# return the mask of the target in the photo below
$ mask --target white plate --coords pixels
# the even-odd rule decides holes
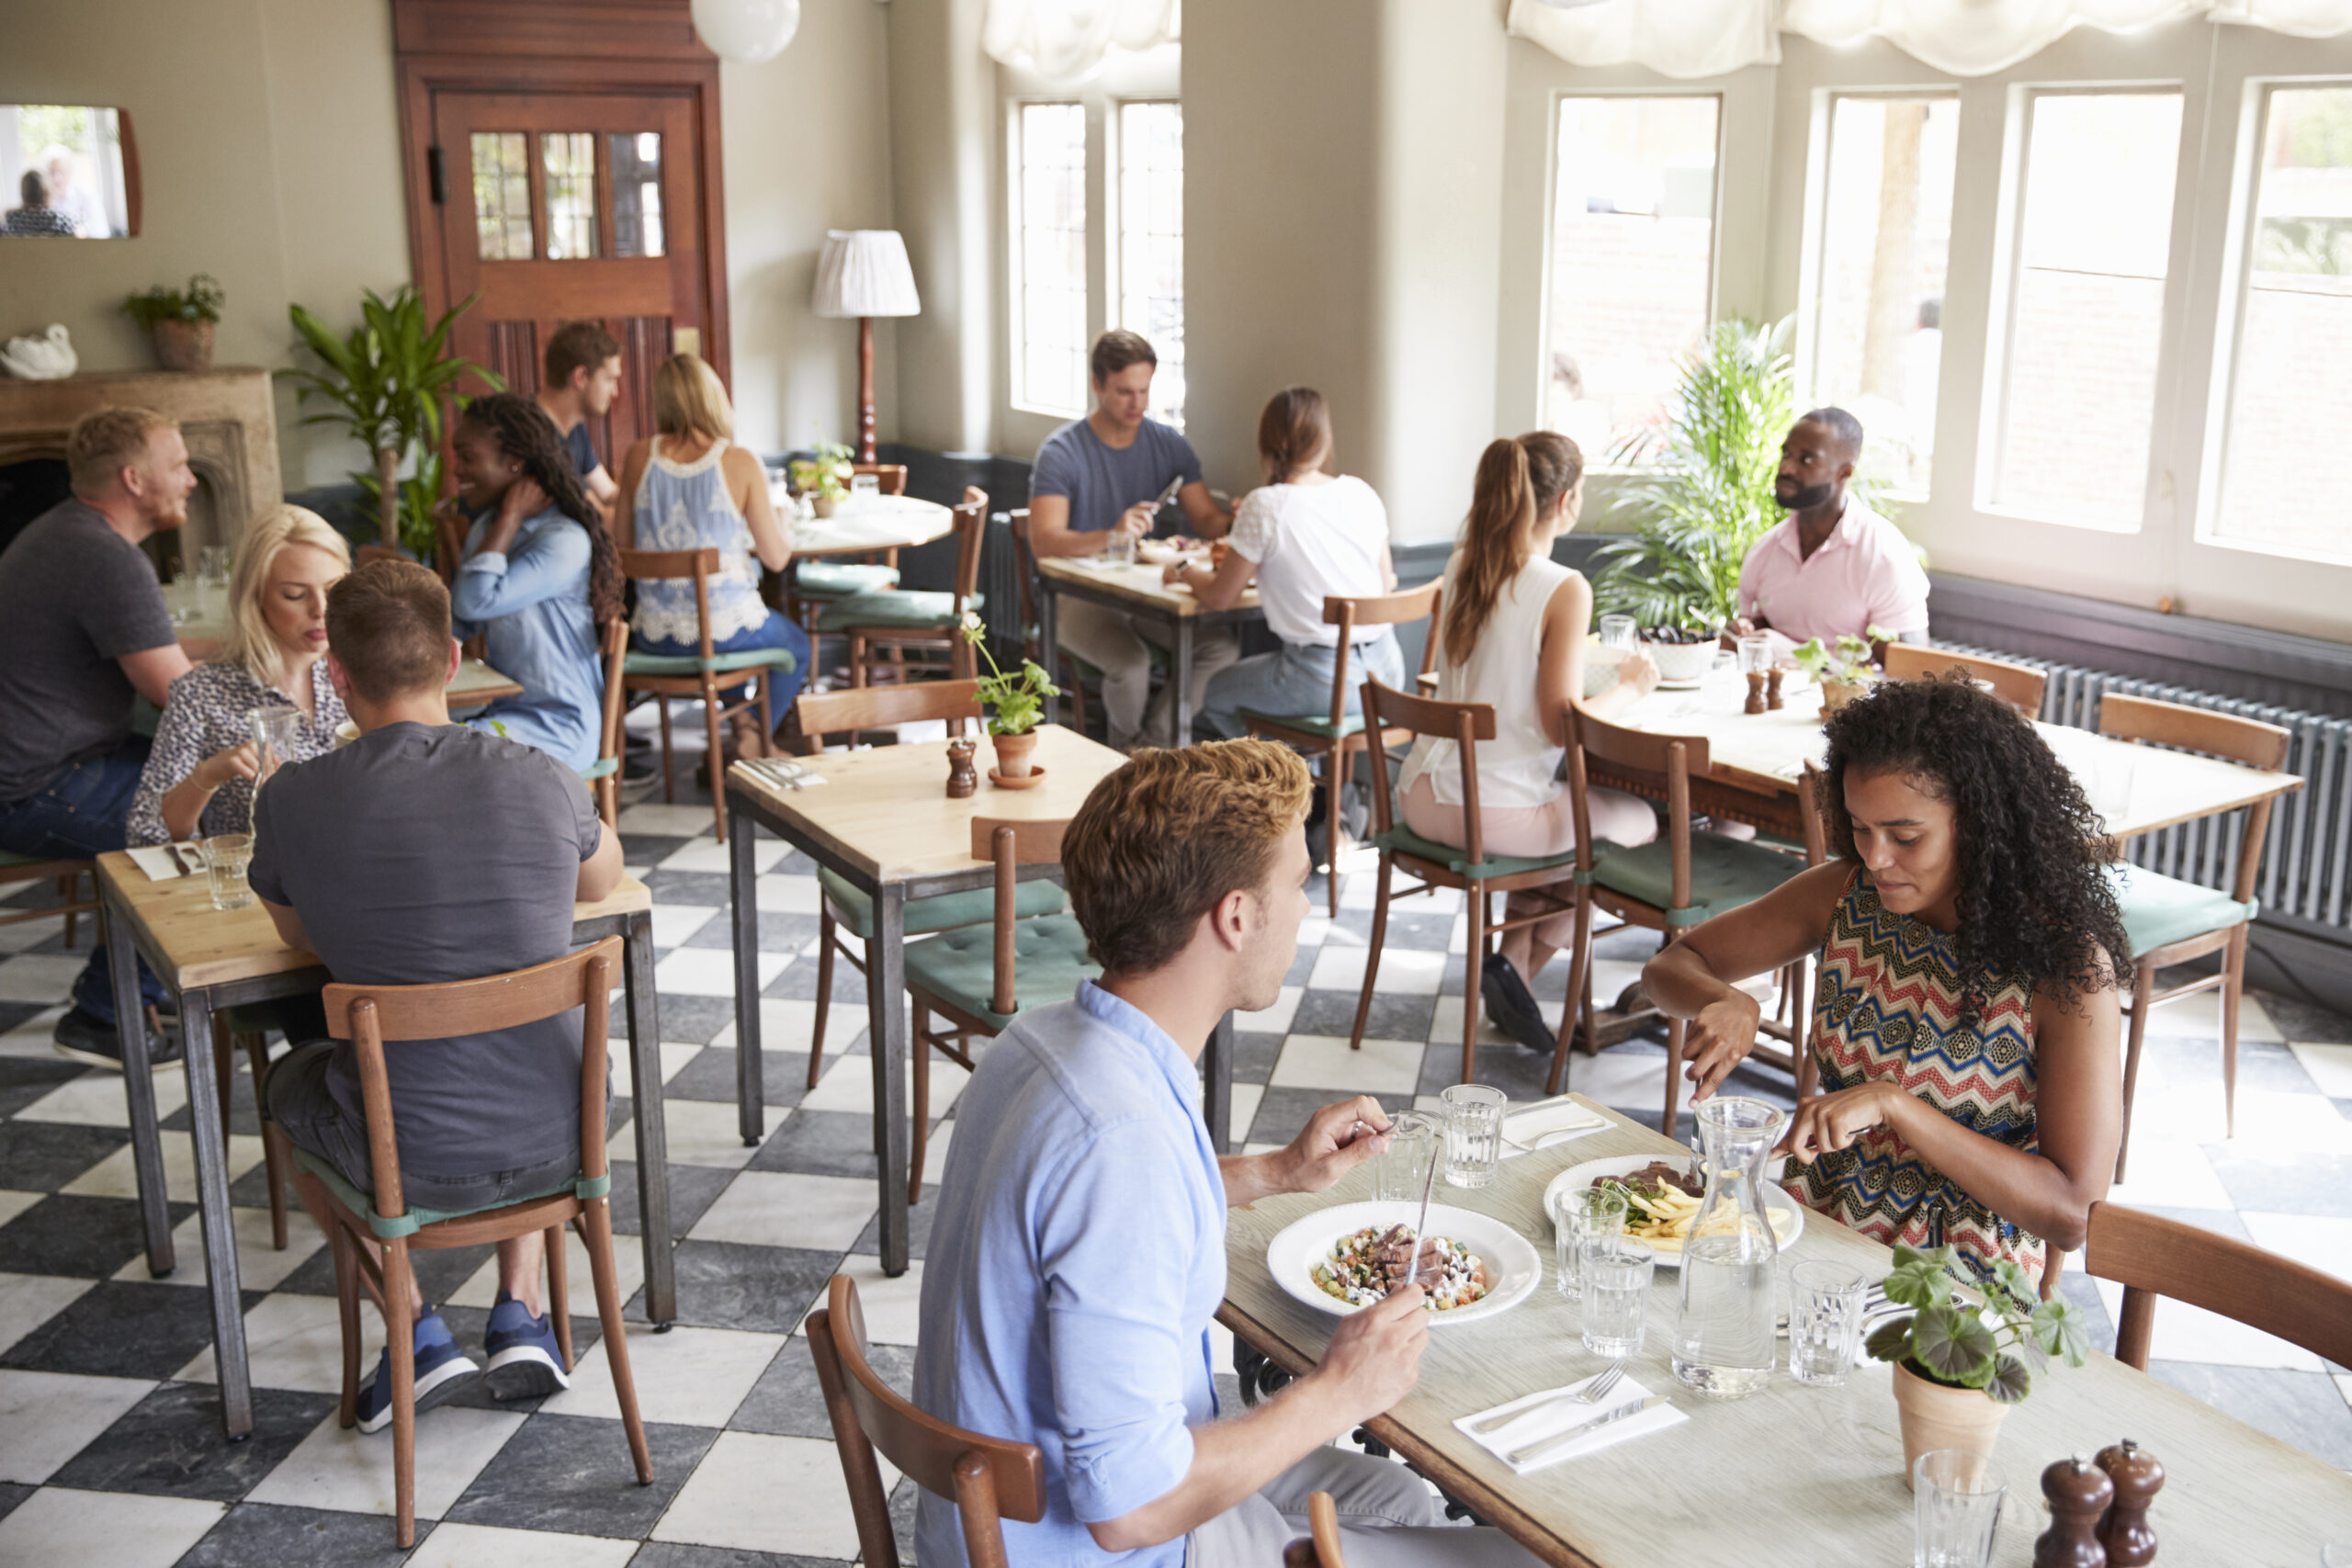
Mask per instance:
[[[1651,1164],[1656,1156],[1624,1156],[1593,1159],[1564,1169],[1547,1186],[1543,1199],[1544,1213],[1550,1216],[1555,1195],[1565,1189],[1589,1186],[1595,1179],[1605,1176],[1626,1176]],[[1804,1231],[1804,1209],[1779,1187],[1767,1180],[1762,1191],[1768,1212],[1786,1213],[1790,1219],[1784,1235],[1777,1220],[1774,1228],[1780,1249],[1788,1249]],[[1680,1240],[1649,1241],[1655,1251],[1657,1267],[1679,1269],[1682,1260]]]
[[[1433,1204],[1428,1213],[1427,1234],[1464,1243],[1486,1264],[1490,1280],[1489,1293],[1471,1305],[1430,1315],[1432,1326],[1484,1320],[1509,1311],[1533,1292],[1541,1278],[1541,1264],[1534,1246],[1502,1220],[1467,1210]],[[1340,1239],[1368,1225],[1412,1224],[1418,1203],[1362,1201],[1320,1210],[1285,1227],[1270,1244],[1267,1258],[1272,1278],[1301,1303],[1338,1316],[1360,1311],[1320,1289],[1311,1272]]]
[[[1704,683],[1702,677],[1695,677],[1688,679],[1671,680],[1661,678],[1656,683],[1656,690],[1693,691],[1702,689]]]

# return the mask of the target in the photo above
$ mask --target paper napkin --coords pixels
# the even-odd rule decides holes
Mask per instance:
[[[134,863],[153,881],[173,880],[186,874],[170,845],[135,847],[128,852]],[[195,844],[179,845],[180,852],[193,863],[201,864],[201,852]]]
[[[1574,1101],[1564,1100],[1541,1103],[1506,1115],[1501,1125],[1503,1159],[1535,1151],[1533,1146],[1554,1147],[1586,1134],[1604,1130],[1609,1124],[1605,1117]]]
[[[1516,1474],[1525,1474],[1592,1453],[1619,1442],[1668,1428],[1690,1418],[1673,1404],[1665,1404],[1632,1416],[1598,1427],[1584,1438],[1555,1448],[1529,1463],[1512,1466],[1508,1455],[1617,1409],[1646,1399],[1653,1392],[1629,1375],[1619,1382],[1598,1407],[1555,1397],[1577,1391],[1593,1380],[1589,1378],[1462,1416],[1453,1424]],[[1515,1409],[1525,1409],[1525,1416],[1488,1433],[1471,1432],[1473,1423]]]

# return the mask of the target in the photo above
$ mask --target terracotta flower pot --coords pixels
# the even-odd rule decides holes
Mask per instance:
[[[1979,1390],[1947,1387],[1914,1374],[1900,1361],[1894,1366],[1894,1388],[1905,1452],[1904,1477],[1906,1488],[1913,1486],[1913,1470],[1920,1454],[1941,1450],[1960,1450],[1989,1457],[2008,1408]]]
[[[1821,684],[1824,715],[1836,711],[1848,704],[1867,694],[1871,688],[1870,682],[1837,682],[1825,680]]]
[[[209,321],[169,318],[156,321],[153,325],[153,336],[157,358],[164,370],[178,373],[198,373],[209,369],[211,360],[216,323]]]
[[[1017,734],[999,734],[991,737],[996,761],[996,771],[1005,778],[1025,777],[1033,771],[1032,758],[1038,738],[1035,730]]]
[[[810,498],[813,515],[819,518],[830,518],[833,515],[837,502],[837,498],[820,492],[814,492]]]

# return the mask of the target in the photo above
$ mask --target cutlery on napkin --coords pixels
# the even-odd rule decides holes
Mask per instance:
[[[131,859],[152,881],[172,880],[199,872],[203,863],[200,851],[194,843],[143,846],[130,849],[128,852]]]
[[[1456,1419],[1453,1425],[1516,1474],[1526,1474],[1645,1434],[1657,1432],[1689,1419],[1685,1413],[1628,1375],[1597,1407],[1566,1397],[1594,1380],[1589,1378],[1560,1388],[1542,1391]],[[1521,1417],[1485,1433],[1476,1430],[1476,1424],[1512,1411],[1523,1412]]]
[[[1509,1158],[1593,1132],[1600,1131],[1610,1124],[1607,1120],[1566,1097],[1533,1103],[1504,1116],[1501,1125],[1501,1136],[1506,1147],[1501,1157]]]

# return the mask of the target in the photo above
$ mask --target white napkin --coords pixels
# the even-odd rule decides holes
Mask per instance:
[[[1582,1135],[1604,1130],[1610,1123],[1596,1112],[1573,1101],[1544,1102],[1505,1116],[1500,1129],[1504,1144],[1500,1156],[1507,1159],[1533,1152],[1540,1140],[1550,1139],[1543,1147],[1555,1147]]]
[[[187,874],[169,846],[142,846],[127,852],[134,862],[153,882],[175,879]],[[177,847],[193,864],[201,864],[201,852],[194,843],[183,843]]]
[[[1585,1438],[1561,1445],[1525,1465],[1512,1465],[1507,1455],[1618,1408],[1649,1398],[1650,1391],[1628,1374],[1603,1398],[1601,1409],[1572,1401],[1548,1402],[1557,1395],[1574,1393],[1593,1380],[1589,1378],[1457,1418],[1453,1425],[1517,1474],[1524,1474],[1594,1452],[1623,1440],[1661,1430],[1690,1418],[1671,1403],[1596,1427]],[[1526,1408],[1528,1415],[1486,1434],[1470,1431],[1472,1424],[1505,1411]]]

